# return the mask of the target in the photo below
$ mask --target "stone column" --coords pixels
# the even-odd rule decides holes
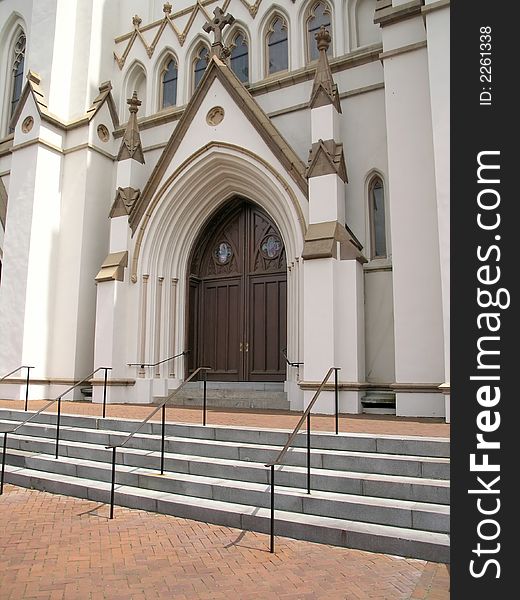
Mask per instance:
[[[444,416],[444,399],[437,387],[445,381],[444,339],[439,242],[439,218],[437,200],[428,54],[423,16],[421,12],[422,0],[417,0],[403,5],[398,1],[378,0],[375,22],[381,24],[383,36],[383,52],[381,56],[384,66],[389,178],[388,185],[393,258],[396,411],[398,415],[413,416]],[[441,60],[444,70],[449,67]]]
[[[303,385],[305,407],[312,398],[319,383],[331,367],[338,367],[340,383],[356,384],[364,379],[363,260],[360,245],[345,225],[345,187],[347,175],[342,143],[338,143],[340,128],[341,109],[337,87],[333,80],[326,53],[330,40],[328,32],[323,28],[316,36],[320,53],[310,104],[311,114],[312,147],[309,156],[307,175],[309,182],[309,222],[303,254],[304,286],[304,377]],[[360,391],[351,385],[340,392],[340,411],[356,413],[360,411]],[[335,403],[332,374],[329,387],[319,396],[314,412],[334,413]]]

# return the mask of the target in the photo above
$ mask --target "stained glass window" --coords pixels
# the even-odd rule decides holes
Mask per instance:
[[[268,74],[271,74],[288,69],[288,37],[286,24],[282,18],[276,17],[271,26],[267,41],[268,45]]]
[[[380,178],[376,177],[373,181],[370,186],[371,219],[372,237],[372,248],[373,258],[387,257],[386,238],[385,209],[384,198],[384,191],[383,184]]]
[[[11,107],[10,116],[12,117],[16,109],[18,103],[20,99],[23,86],[23,77],[25,57],[26,40],[25,33],[21,32],[14,47],[14,54],[12,66],[12,82]]]
[[[247,83],[249,80],[249,60],[247,43],[245,38],[240,32],[235,38],[233,42],[230,58],[230,65],[232,70],[243,83]]]
[[[195,60],[194,71],[194,81],[195,87],[197,87],[207,67],[209,58],[209,51],[207,47],[202,47],[197,55]]]
[[[168,63],[162,77],[162,108],[176,105],[177,97],[178,70],[175,60],[171,59]]]
[[[319,53],[317,46],[317,42],[314,35],[320,30],[321,26],[324,26],[332,35],[331,26],[330,12],[327,6],[323,3],[319,1],[313,8],[307,24],[308,32],[308,38],[309,60],[317,60]],[[332,44],[328,49],[327,54],[330,54],[332,50]]]
[[[230,260],[233,254],[232,248],[229,243],[225,242],[221,242],[215,250],[214,255],[215,259],[218,264],[223,265],[227,264]]]

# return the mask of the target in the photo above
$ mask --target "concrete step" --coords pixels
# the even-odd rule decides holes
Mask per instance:
[[[442,505],[313,490],[309,495],[305,489],[277,485],[277,502],[280,509],[292,512],[360,521],[439,532],[449,533],[449,507]],[[207,476],[167,472],[162,477],[157,470],[139,468],[118,464],[116,481],[120,484],[187,496],[269,508],[270,502],[269,485]],[[111,478],[111,463],[60,456],[59,460],[48,456],[24,451],[14,450],[8,460],[16,460],[18,466],[39,471],[109,482]],[[124,462],[121,452],[118,460]]]
[[[449,562],[449,538],[447,534],[393,526],[361,522],[327,516],[313,515],[278,509],[278,503],[284,494],[276,493],[276,534],[294,538],[364,550],[414,557],[432,561]],[[115,495],[115,501],[119,505],[162,513],[249,530],[264,532],[269,530],[269,510],[255,505],[239,504],[227,501],[178,494],[118,484]],[[110,484],[96,479],[44,472],[33,469],[6,465],[6,479],[9,483],[88,499],[106,503],[109,499]]]
[[[369,452],[320,449],[313,449],[311,456],[311,466],[315,468],[416,477],[423,477],[429,479],[449,479],[449,460],[445,458],[407,455],[387,454],[380,452]],[[280,450],[280,446],[233,442],[210,439],[198,439],[169,435],[164,446],[167,452],[174,453],[252,462],[267,463],[276,459]],[[61,426],[60,437],[63,441],[78,441],[105,446],[121,444],[127,435],[117,431],[88,429],[79,427]],[[127,447],[154,451],[160,450],[160,438],[156,435],[139,433],[130,440]],[[54,438],[57,432],[53,426],[31,422],[17,430],[20,435]],[[286,464],[294,466],[306,466],[307,456],[306,449],[301,447],[291,447],[283,460]]]
[[[408,436],[399,436],[379,434],[343,433],[336,435],[331,432],[319,432],[312,430],[312,447],[318,449],[355,451],[391,454],[446,458],[450,457],[450,444],[448,438]],[[252,444],[283,446],[286,442],[291,430],[228,426],[203,425],[166,422],[166,435],[179,437]],[[98,417],[61,415],[61,425],[86,429],[118,431],[129,433],[136,429],[140,421],[128,419],[110,418],[103,419]],[[21,422],[33,413],[16,410],[0,409],[0,420]],[[141,430],[142,434],[160,435],[161,423],[153,422],[145,425]],[[54,425],[56,421],[56,415],[44,413],[38,416],[33,422]],[[306,435],[302,434],[296,438],[294,445],[302,448],[306,443]]]
[[[314,469],[312,473],[312,489],[317,491],[334,492],[394,499],[448,505],[450,498],[450,487],[448,481],[431,479],[353,472],[325,469]],[[165,471],[235,480],[266,485],[269,481],[268,471],[263,463],[193,456],[174,453],[165,453]],[[111,452],[103,446],[71,441],[62,441],[60,448],[60,456],[80,458],[104,462],[111,461]],[[16,434],[8,438],[9,453],[13,450],[54,455],[55,449],[55,440],[39,437],[32,437]],[[137,449],[126,448],[120,452],[120,461],[129,467],[160,468],[160,453]],[[277,474],[279,484],[287,487],[304,488],[306,484],[307,471],[305,467],[285,465]],[[15,464],[8,454],[8,463]]]
[[[266,410],[279,410],[290,411],[290,405],[283,387],[283,383],[249,383],[207,382],[206,395],[208,407],[217,408],[251,409]],[[204,392],[203,382],[191,382],[175,396],[172,403],[177,406],[202,406]]]

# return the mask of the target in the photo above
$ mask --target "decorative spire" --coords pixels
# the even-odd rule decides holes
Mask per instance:
[[[117,159],[119,161],[131,158],[143,164],[145,163],[137,120],[137,112],[142,103],[137,97],[137,93],[135,90],[132,97],[126,101],[129,107],[130,116],[124,133]]]
[[[319,51],[319,57],[311,96],[310,107],[315,108],[329,104],[333,104],[338,112],[342,113],[339,99],[338,88],[334,81],[327,54],[331,41],[330,34],[323,25],[315,35],[317,42],[317,47]]]
[[[139,29],[139,27],[142,21],[142,20],[137,14],[133,16],[132,22],[135,29]]]
[[[163,6],[163,12],[164,12],[166,16],[170,15],[172,10],[172,4],[168,2],[166,2]]]
[[[222,38],[222,33],[225,27],[234,23],[236,19],[229,13],[225,14],[219,6],[214,11],[214,18],[205,23],[203,27],[203,30],[208,33],[214,32],[214,41],[211,48],[211,53],[221,59],[225,54],[225,50]]]

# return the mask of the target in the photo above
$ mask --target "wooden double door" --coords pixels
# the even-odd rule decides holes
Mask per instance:
[[[218,381],[285,381],[286,365],[280,350],[286,348],[287,313],[287,261],[282,238],[276,226],[265,212],[257,206],[244,200],[237,199],[229,204],[212,219],[199,239],[191,264],[189,292],[189,372],[200,366],[212,367],[207,379]]]

